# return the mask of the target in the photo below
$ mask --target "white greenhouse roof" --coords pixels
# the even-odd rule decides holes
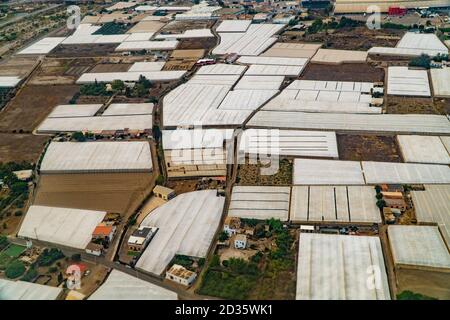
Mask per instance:
[[[182,33],[180,34],[160,34],[155,37],[155,39],[180,39],[199,38],[203,38],[214,37],[214,35],[211,31],[210,29],[192,29],[188,30],[186,30]]]
[[[106,280],[89,298],[89,300],[177,300],[177,294],[174,292],[127,274],[123,272],[113,269]]]
[[[319,48],[321,48],[322,44],[312,43],[291,43],[277,42],[273,46],[260,55],[267,57],[277,57],[300,58],[306,58],[310,59],[314,56]]]
[[[261,155],[276,154],[284,156],[308,157],[331,158],[338,158],[338,152],[336,136],[335,132],[317,131],[285,130],[271,129],[273,130],[261,129],[249,129],[244,131],[239,141],[239,152],[247,154],[259,154]]]
[[[218,109],[233,110],[255,110],[265,103],[276,94],[278,93],[278,90],[235,90],[229,92],[221,103]]]
[[[293,180],[293,184],[298,185],[361,185],[365,184],[360,162],[356,161],[324,160],[306,159],[294,159]]]
[[[67,38],[64,37],[48,37],[40,40],[36,42],[22,50],[17,54],[21,55],[28,54],[33,54],[37,55],[46,54],[53,50],[55,48],[62,42]]]
[[[19,77],[15,76],[0,76],[0,87],[15,87],[21,80]]]
[[[141,256],[136,265],[136,268],[158,275],[162,274],[170,262],[176,254],[185,255],[195,257],[206,257],[209,248],[216,232],[219,226],[225,200],[225,197],[218,197],[216,190],[205,190],[181,194],[156,209],[144,219],[140,226],[151,226],[160,228]]]
[[[272,218],[278,219],[282,221],[288,221],[289,215],[290,187],[260,186],[234,186],[232,192],[230,205],[228,211],[228,215],[232,217],[236,217],[252,219],[264,220]]]
[[[297,58],[275,57],[253,56],[241,56],[237,61],[240,63],[245,64],[250,64],[269,65],[273,65],[296,66],[303,66],[307,64],[308,60],[309,59],[303,58]]]
[[[402,155],[405,162],[421,163],[450,164],[450,156],[442,141],[439,136],[430,136],[408,135],[399,135],[397,138]]]
[[[431,96],[430,88],[428,79],[428,75],[426,70],[412,70],[407,67],[392,67],[392,66],[388,68],[388,75],[387,92],[389,95],[412,96],[422,96],[427,97]]]
[[[103,116],[112,116],[133,115],[152,115],[154,104],[152,103],[116,103],[108,106],[106,110],[103,112]]]
[[[278,90],[283,82],[284,80],[284,76],[250,76],[244,75],[237,83],[234,87],[236,91],[238,89],[249,90]]]
[[[217,28],[216,31],[219,32],[245,32],[249,27],[251,23],[251,20],[223,20]]]
[[[48,117],[52,118],[79,117],[94,116],[97,112],[102,106],[102,104],[72,104],[68,105],[59,105],[54,108]]]
[[[165,64],[165,63],[166,62],[163,61],[159,62],[136,62],[132,65],[128,71],[129,72],[146,72],[161,71]]]
[[[252,64],[244,75],[249,76],[259,76],[263,75],[268,76],[299,76],[302,71],[304,66],[280,65],[268,65]]]
[[[310,233],[301,233],[299,241],[299,251],[297,273],[297,281],[296,300],[390,300],[390,294],[381,244],[378,237],[322,234]],[[368,287],[368,271],[376,265],[380,276],[379,283],[373,283],[373,287]]]
[[[143,41],[147,41],[151,39],[153,37],[154,33],[155,32],[141,32],[139,33],[132,33],[123,41],[126,42],[132,42]]]
[[[61,293],[63,289],[61,288],[54,287],[23,281],[15,281],[3,279],[0,279],[0,301],[3,300],[56,300]]]
[[[29,238],[74,248],[83,249],[88,245],[92,238],[92,233],[98,224],[102,222],[107,212],[98,211],[63,208],[51,207],[32,205],[26,214],[17,236],[24,238]]]
[[[376,206],[375,189],[371,186],[294,186],[292,190],[290,216],[290,220],[296,222],[317,222],[358,223],[381,223],[380,209]]]
[[[397,44],[396,46],[397,48],[418,49],[422,49],[433,50],[434,53],[433,56],[439,54],[448,54],[448,48],[440,40],[434,33],[421,33],[407,32]]]
[[[430,71],[432,83],[434,96],[437,97],[450,97],[450,69],[448,66],[447,68],[437,69],[431,69]]]
[[[439,227],[444,238],[450,247],[450,185],[425,185],[425,191],[411,191],[411,194],[414,205],[416,217],[419,223],[436,223]]]
[[[219,45],[213,49],[213,54],[223,55],[229,53],[235,53],[239,55],[247,55],[256,56],[260,54],[277,41],[277,38],[273,36],[284,28],[284,24],[251,24],[245,32],[219,33],[221,40]]]
[[[347,131],[372,132],[414,133],[450,134],[450,124],[448,120],[445,116],[435,115],[426,115],[410,114],[406,115],[394,114],[354,114],[320,113],[293,112],[281,111],[266,111],[262,110],[257,112],[249,121],[247,125],[251,127],[270,127],[290,129],[301,129]]]
[[[143,71],[137,72],[116,72],[94,73],[85,73],[80,76],[76,82],[79,84],[101,82],[111,82],[115,80],[120,80],[124,81],[137,82],[142,75],[147,79],[151,81],[168,81],[177,80],[185,75],[186,71],[151,71],[147,72]]]
[[[77,131],[89,131],[93,132],[122,130],[126,129],[143,131],[147,129],[152,129],[153,124],[151,115],[131,115],[129,116],[117,116],[113,117],[109,116],[81,117],[53,118],[47,118],[41,123],[37,130],[38,133],[76,132]]]
[[[215,64],[211,65],[208,65],[200,67],[198,71],[197,70],[196,75],[240,75],[244,72],[246,68],[245,66],[241,66],[228,64]]]
[[[162,143],[164,150],[198,149],[213,148],[223,148],[225,140],[230,140],[233,135],[233,129],[197,129],[191,130],[179,129],[177,130],[162,130]]]
[[[152,160],[149,143],[146,141],[128,141],[124,142],[114,141],[108,141],[106,142],[98,141],[92,142],[52,142],[49,146],[42,161],[41,168],[41,173],[59,173],[82,172],[146,172],[152,170]]]
[[[179,42],[176,40],[166,40],[164,41],[129,41],[123,42],[114,50],[119,51],[130,51],[151,50],[173,50],[177,47]]]
[[[332,64],[353,63],[363,63],[367,60],[368,52],[366,51],[347,50],[325,49],[318,49],[317,53],[311,58],[311,62],[323,64]]]
[[[388,235],[394,261],[394,263],[402,265],[441,268],[450,269],[450,255],[446,246],[439,232],[438,227],[434,226],[395,225],[390,225],[388,228]]]
[[[395,184],[418,184],[422,183],[435,184],[441,184],[450,183],[450,167],[446,165],[423,164],[409,163],[374,162],[364,161],[363,160],[362,165],[366,181],[369,184],[378,184],[382,183]]]
[[[352,92],[367,93],[371,93],[371,90],[374,86],[374,84],[370,82],[364,82],[342,81],[332,81],[310,80],[295,80],[286,88],[289,90],[313,90],[320,91],[343,92]]]

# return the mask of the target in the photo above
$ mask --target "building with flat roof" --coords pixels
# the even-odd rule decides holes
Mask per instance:
[[[181,284],[185,286],[189,286],[192,285],[198,275],[194,272],[189,270],[180,265],[174,264],[170,269],[166,271],[166,279],[170,280],[177,283]]]

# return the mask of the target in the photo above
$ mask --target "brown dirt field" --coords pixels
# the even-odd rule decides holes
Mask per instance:
[[[292,184],[292,176],[293,166],[291,162],[285,159],[281,159],[279,165],[279,169],[277,173],[273,175],[261,175],[260,169],[262,165],[260,164],[240,164],[238,167],[237,177],[237,181],[239,185],[281,185],[283,186]]]
[[[105,72],[124,72],[128,71],[132,64],[114,64],[110,63],[112,64],[98,64],[89,72],[96,72],[100,73]]]
[[[209,29],[214,25],[215,21],[199,20],[195,20],[193,21],[176,21],[169,23],[162,28],[160,32],[167,33],[181,33],[187,30],[208,28]]]
[[[398,162],[402,162],[401,154],[397,144],[395,136],[358,135],[350,135],[338,134],[337,137],[339,156],[339,160],[366,161],[375,161]]]
[[[324,48],[350,50],[367,50],[375,46],[390,47],[394,47],[405,32],[404,30],[383,29],[377,30],[370,30],[364,26],[365,27],[348,28],[337,30],[334,32],[326,34],[325,32],[315,34],[305,35],[299,39],[286,39],[285,41],[299,40],[309,42],[322,42]]]
[[[13,57],[0,63],[0,76],[18,76],[22,77],[29,73],[33,68],[38,61],[36,57]]]
[[[211,37],[207,38],[200,38],[184,39],[180,40],[179,47],[178,45],[177,49],[204,49],[208,51],[209,50],[215,47],[217,43],[217,39],[214,37]]]
[[[0,162],[20,162],[24,161],[34,163],[37,161],[43,149],[45,144],[49,138],[48,136],[37,136],[29,134],[8,134],[0,133]]]
[[[79,104],[103,104],[111,97],[107,96],[81,96],[77,99],[76,103]]]
[[[127,214],[135,210],[136,208],[152,190],[154,184],[154,180],[151,173],[119,173],[83,174],[56,174],[42,175],[39,182],[35,200],[35,204],[61,207],[81,208],[84,209],[97,210]]]
[[[70,59],[53,59],[46,59],[33,76],[29,83],[35,85],[69,84],[75,83],[76,79],[82,74],[88,71],[96,62],[95,60],[90,58]]]
[[[166,185],[169,188],[174,189],[176,194],[178,195],[184,193],[190,192],[192,191],[196,191],[196,187],[198,182],[198,179],[191,179],[189,180],[178,180],[168,181]]]
[[[176,60],[170,60],[164,65],[163,70],[166,71],[185,70],[190,70],[194,67],[197,60],[186,60],[182,61]]]
[[[73,45],[61,45],[54,49],[48,56],[51,57],[100,57],[108,55],[113,53],[118,44],[75,44]]]
[[[450,289],[449,285],[450,281],[450,273],[436,272],[425,270],[409,269],[403,268],[397,271],[397,279],[398,283],[397,290],[397,294],[407,290],[429,296],[434,298],[446,300],[450,300]]]
[[[112,103],[144,103],[148,100],[146,98],[142,98],[138,97],[135,98],[131,97],[127,97],[123,95],[118,95],[114,97]]]
[[[392,96],[388,96],[387,101],[386,107],[387,113],[396,114],[439,114],[444,115],[450,113],[450,99],[437,99],[433,100],[429,98],[402,97]]]
[[[9,103],[0,114],[0,131],[18,131],[22,130],[27,133],[31,133],[47,116],[56,105],[61,104],[66,104],[80,88],[76,85],[42,86],[34,86],[30,85],[23,88]]]
[[[375,82],[384,81],[384,70],[380,68],[376,68],[368,64],[360,63],[362,64],[356,64],[326,65],[311,63],[307,65],[300,78],[304,80],[313,80],[336,81],[348,81],[371,82]]]

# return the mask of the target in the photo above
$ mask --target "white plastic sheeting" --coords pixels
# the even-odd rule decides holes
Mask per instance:
[[[422,96],[427,97],[431,96],[430,86],[428,80],[428,75],[426,70],[411,70],[406,67],[388,67],[388,76],[387,93],[390,95],[413,96]]]

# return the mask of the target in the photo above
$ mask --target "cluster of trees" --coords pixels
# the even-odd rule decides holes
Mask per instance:
[[[117,23],[113,22],[107,22],[99,29],[92,34],[99,35],[106,35],[123,34],[127,31],[128,27],[124,24]]]
[[[325,31],[329,29],[333,29],[352,28],[360,26],[363,24],[362,22],[348,18],[347,19],[344,15],[338,22],[334,20],[330,22],[326,23],[323,23],[322,19],[319,18],[315,19],[311,26],[310,25],[307,29],[307,33],[312,34],[322,31]]]
[[[33,168],[31,164],[25,162],[21,163],[14,163],[10,162],[5,164],[0,163],[0,179],[5,183],[9,190],[8,196],[0,199],[0,212],[9,205],[15,200],[22,195],[22,203],[27,198],[28,194],[28,182],[20,181],[17,177],[13,172],[15,171],[31,169]]]
[[[108,92],[104,83],[98,83],[96,80],[95,83],[91,84],[83,84],[80,88],[80,94],[82,95],[101,96],[106,96],[111,95],[111,92]]]
[[[194,262],[193,259],[188,256],[182,255],[175,255],[174,259],[173,260],[173,264],[177,264],[182,266],[190,270]]]
[[[386,201],[382,198],[384,197],[381,191],[381,187],[378,185],[375,186],[376,193],[376,197],[377,201],[376,203],[377,207],[381,210],[386,206]]]
[[[38,258],[36,262],[37,266],[48,266],[52,265],[56,261],[65,257],[63,253],[58,249],[54,248],[50,248],[52,249],[44,249],[40,256]]]
[[[409,66],[416,67],[420,67],[428,69],[430,68],[431,60],[430,56],[426,55],[427,54],[422,54],[421,56],[413,58],[409,63]]]

